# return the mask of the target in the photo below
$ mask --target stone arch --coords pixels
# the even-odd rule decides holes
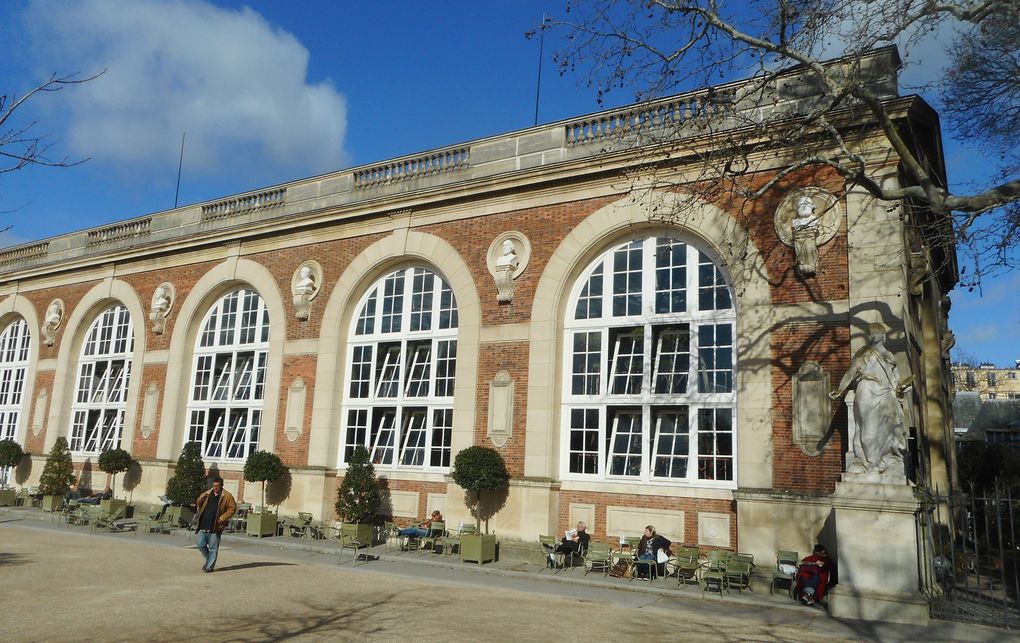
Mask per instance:
[[[681,223],[670,225],[649,220],[654,211],[674,211],[682,196],[643,189],[597,210],[567,234],[550,258],[538,282],[531,317],[525,474],[529,477],[556,479],[559,475],[560,443],[560,371],[562,359],[562,319],[572,285],[589,262],[610,244],[630,234],[672,227],[698,238],[714,253],[734,292],[737,316],[736,329],[738,364],[736,376],[737,448],[737,482],[740,487],[772,487],[771,448],[770,291],[762,257],[744,228],[733,217],[714,205],[703,203],[686,215]]]
[[[392,233],[368,247],[352,260],[337,282],[323,312],[317,364],[309,447],[309,466],[336,467],[340,441],[340,410],[343,396],[337,393],[344,366],[346,335],[355,305],[368,288],[389,270],[413,260],[419,260],[432,266],[443,276],[454,293],[459,314],[457,373],[454,401],[452,444],[453,453],[472,445],[475,416],[479,340],[481,309],[473,275],[467,264],[455,249],[443,239],[430,234],[404,229]]]
[[[0,301],[0,332],[6,329],[8,325],[20,318],[25,320],[31,337],[29,349],[29,361],[25,373],[25,380],[22,393],[22,409],[15,432],[15,439],[24,447],[26,443],[29,429],[35,409],[34,388],[38,366],[39,344],[41,340],[38,315],[32,303],[25,297],[19,294],[15,293]]]
[[[77,373],[77,364],[83,342],[90,325],[100,313],[116,303],[126,307],[131,317],[134,339],[134,350],[132,356],[132,372],[129,382],[121,440],[121,447],[130,452],[133,444],[146,344],[146,312],[134,288],[126,282],[112,277],[108,277],[87,292],[78,302],[62,324],[51,399],[44,449],[49,450],[58,436],[69,435],[70,410]]]
[[[275,279],[265,266],[247,259],[233,257],[212,268],[197,281],[179,307],[169,345],[169,354],[176,358],[168,360],[157,445],[157,459],[176,460],[184,443],[190,379],[195,342],[201,322],[208,311],[222,296],[237,288],[248,286],[257,291],[266,304],[270,321],[270,342],[266,375],[259,449],[274,451],[279,399],[280,381],[287,320],[285,303]],[[220,464],[221,469],[228,470],[240,467],[232,463]]]

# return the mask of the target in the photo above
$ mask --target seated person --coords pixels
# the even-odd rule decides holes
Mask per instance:
[[[811,555],[802,560],[796,576],[796,593],[805,605],[813,605],[824,597],[827,590],[836,584],[835,563],[828,558],[826,548],[821,544],[816,544]]]
[[[101,493],[92,495],[86,498],[81,499],[80,503],[87,504],[94,504],[98,505],[102,500],[107,500],[112,498],[112,489],[107,485]]]
[[[77,482],[73,482],[70,487],[68,491],[65,495],[65,499],[69,501],[74,500],[81,500],[81,495],[78,484]]]
[[[671,545],[671,541],[662,536],[657,534],[653,525],[647,525],[638,545],[637,554],[637,560],[645,560],[656,561],[658,552],[662,550],[667,556],[671,555],[670,549]],[[646,565],[639,565],[637,569],[637,578],[640,580],[649,580],[648,571],[650,566]],[[656,574],[660,575],[664,575],[665,571],[665,563],[656,563]]]
[[[417,527],[410,527],[398,530],[399,535],[404,536],[408,536],[421,538],[428,535],[430,526],[434,522],[443,522],[443,516],[438,509],[433,511],[430,518],[419,523]]]
[[[554,550],[549,553],[549,565],[554,568],[560,566],[555,555],[557,553],[563,554],[565,560],[569,560],[573,556],[583,556],[586,551],[591,538],[586,531],[586,524],[579,520],[574,531],[570,532],[562,538],[560,544],[556,546]]]

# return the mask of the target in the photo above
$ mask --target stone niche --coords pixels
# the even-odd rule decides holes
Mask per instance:
[[[831,407],[828,395],[830,388],[830,378],[817,361],[806,361],[793,376],[793,429],[792,433],[793,441],[806,455],[815,456],[821,454],[831,419]]]

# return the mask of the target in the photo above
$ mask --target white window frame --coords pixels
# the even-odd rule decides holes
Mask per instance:
[[[456,380],[456,348],[459,324],[456,301],[447,283],[440,273],[422,265],[408,265],[388,273],[376,281],[360,299],[349,331],[344,368],[343,402],[340,415],[341,435],[337,468],[345,469],[349,455],[358,444],[366,447],[377,470],[402,471],[448,472],[450,468],[453,397]],[[389,301],[400,299],[399,323],[394,327],[394,311],[389,311],[390,327],[383,333],[383,305],[386,284],[403,283],[403,292],[390,294]],[[411,330],[412,314],[431,319],[428,329]],[[432,282],[431,291],[414,292],[416,277],[423,283]],[[356,352],[363,356],[366,349],[370,349],[372,361],[354,363]],[[364,384],[365,363],[369,365],[367,387],[353,387],[351,383]],[[445,314],[448,328],[440,328]],[[419,310],[421,302],[428,302],[428,307]],[[376,303],[373,311],[368,309],[372,300]],[[446,367],[453,367],[452,378]],[[357,396],[352,394],[352,388],[357,388]]]
[[[189,400],[186,419],[185,443],[195,441],[201,445],[203,459],[207,462],[228,463],[243,462],[251,451],[258,449],[263,421],[262,415],[266,385],[265,379],[268,363],[270,321],[266,302],[255,289],[240,288],[221,296],[203,317],[194,348],[193,365],[188,391]],[[254,308],[245,309],[245,299],[256,297]],[[251,341],[242,341],[242,330],[252,335]],[[227,303],[237,303],[233,310],[225,313]],[[230,324],[224,324],[225,315],[232,315]],[[199,382],[200,373],[209,373],[203,382]],[[244,390],[247,396],[239,395]]]
[[[560,471],[561,479],[594,482],[702,487],[732,489],[737,487],[736,449],[738,436],[736,398],[739,364],[736,349],[736,321],[735,298],[725,270],[715,254],[691,237],[661,233],[657,235],[633,237],[608,249],[587,267],[574,284],[565,310],[563,348]],[[698,411],[709,408],[728,408],[732,414],[732,458],[728,480],[699,479]],[[702,391],[699,379],[699,328],[707,325],[729,325],[733,344],[730,348],[731,366],[730,391]],[[659,290],[656,281],[657,238],[686,245],[685,292],[686,311],[655,313],[656,293],[674,292],[668,288]],[[685,478],[655,477],[658,437],[654,424],[664,413],[677,412],[678,407],[686,407],[688,450]],[[613,253],[635,242],[642,246],[641,314],[614,316],[612,305],[614,277]],[[573,410],[597,411],[599,420],[597,473],[571,473],[571,414]],[[619,413],[639,410],[641,429],[640,475],[611,475],[611,465]],[[627,394],[612,394],[611,386],[617,373],[617,345],[620,336],[639,332],[643,337],[641,388],[638,393],[631,389]],[[671,333],[688,335],[688,345],[672,355],[687,354],[686,392],[656,393],[664,338]],[[592,392],[589,386],[576,395],[572,390],[573,378],[583,374],[574,367],[574,333],[592,334],[601,337],[598,391]],[[710,260],[721,275],[729,296],[730,308],[723,310],[700,310],[699,283],[702,258]],[[601,298],[602,316],[593,318],[574,319],[579,299],[591,277],[601,267],[602,293],[587,293],[590,298]],[[583,452],[577,451],[577,462],[583,461]],[[667,311],[674,306],[667,294]],[[586,303],[583,307],[585,315],[592,305]],[[705,454],[714,460],[719,459],[717,454]],[[590,368],[584,365],[584,374],[589,374]]]
[[[6,326],[0,336],[0,440],[10,439],[21,442],[21,423],[24,416],[24,401],[23,397],[32,337],[27,322],[22,318],[18,318]]]
[[[87,332],[83,341],[76,370],[77,374],[68,433],[71,453],[78,456],[95,456],[105,451],[120,448],[130,379],[134,346],[133,323],[130,313],[124,305],[118,304],[107,308],[94,319]]]

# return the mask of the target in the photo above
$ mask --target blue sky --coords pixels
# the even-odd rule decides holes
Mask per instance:
[[[510,0],[423,2],[310,2],[170,0],[123,3],[100,0],[8,0],[0,4],[0,93],[23,92],[54,73],[107,73],[91,83],[39,97],[27,112],[49,136],[54,156],[91,157],[87,163],[67,169],[32,168],[0,177],[0,210],[11,229],[0,237],[0,246],[34,240],[173,207],[181,133],[187,131],[179,201],[184,204],[533,125],[539,44],[523,35],[540,23],[544,12],[563,17],[563,0]],[[951,320],[961,350],[980,360],[1008,364],[1020,354],[1020,273],[986,281],[982,294],[955,291]],[[559,76],[551,61],[557,36],[546,38],[539,122],[547,122],[600,109],[581,75]],[[967,144],[947,139],[947,162],[952,181],[967,181],[979,176],[983,166]],[[920,82],[939,72],[939,57],[921,48],[908,78]],[[612,99],[624,101],[631,93],[621,90]]]

